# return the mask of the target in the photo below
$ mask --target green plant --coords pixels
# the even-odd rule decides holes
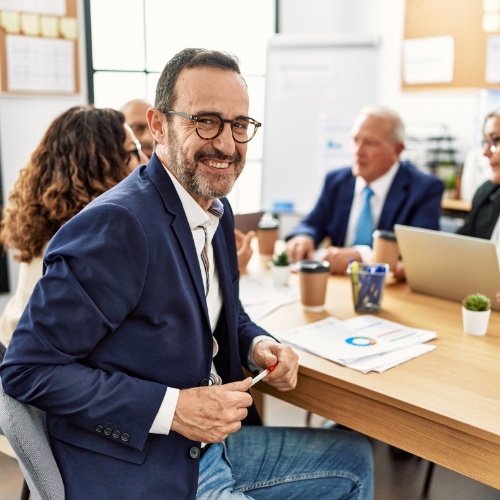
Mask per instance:
[[[473,311],[486,311],[490,309],[491,305],[489,298],[483,294],[477,293],[468,295],[463,301],[462,304],[464,308]]]
[[[273,265],[278,266],[282,267],[290,265],[290,262],[288,254],[286,252],[282,252],[282,253],[276,255],[273,259]]]

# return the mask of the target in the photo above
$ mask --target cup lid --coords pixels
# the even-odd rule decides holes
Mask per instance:
[[[385,230],[375,230],[373,233],[373,237],[374,239],[379,238],[390,241],[396,241],[396,236],[394,232],[393,231]]]
[[[278,219],[269,219],[267,220],[259,221],[258,224],[258,228],[261,229],[275,229],[279,227],[279,223]]]
[[[298,263],[297,267],[300,272],[311,273],[315,273],[330,272],[330,266],[327,261],[313,260],[303,260]]]

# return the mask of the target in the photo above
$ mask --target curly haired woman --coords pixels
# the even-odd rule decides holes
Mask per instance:
[[[9,206],[4,210],[0,232],[0,241],[5,249],[10,248],[16,251],[14,258],[20,262],[18,282],[16,292],[7,304],[0,318],[0,341],[7,345],[37,281],[42,275],[42,259],[47,243],[61,226],[80,211],[92,200],[118,183],[141,163],[146,163],[147,159],[141,152],[139,143],[124,120],[123,114],[113,109],[99,109],[92,106],[76,106],[67,110],[52,122],[25,168],[21,171],[9,198]]]

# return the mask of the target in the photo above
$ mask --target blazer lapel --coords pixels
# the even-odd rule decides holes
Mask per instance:
[[[405,168],[401,164],[388,192],[381,214],[379,222],[379,229],[391,229],[396,221],[397,215],[406,200],[409,188],[409,177]]]
[[[169,176],[155,154],[154,153],[146,168],[146,172],[157,190],[164,204],[166,211],[171,214],[172,218],[170,223],[172,231],[178,241],[180,250],[179,258],[182,259],[185,266],[188,270],[199,301],[204,311],[207,322],[210,323],[209,320],[204,287],[198,264],[198,257],[194,243],[192,233],[187,220],[182,204],[174,186]]]

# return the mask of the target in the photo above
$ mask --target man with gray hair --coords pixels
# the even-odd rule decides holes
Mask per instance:
[[[434,176],[423,173],[407,162],[401,162],[399,158],[404,148],[404,125],[400,117],[389,108],[372,106],[362,109],[351,129],[352,166],[331,171],[327,174],[320,197],[310,214],[298,224],[287,238],[287,251],[294,262],[306,258],[311,259],[316,248],[327,236],[331,242],[322,258],[330,263],[332,273],[345,273],[350,260],[365,262],[371,261],[372,232],[376,229],[392,231],[395,223],[439,230],[440,206],[444,187],[442,182]]]

